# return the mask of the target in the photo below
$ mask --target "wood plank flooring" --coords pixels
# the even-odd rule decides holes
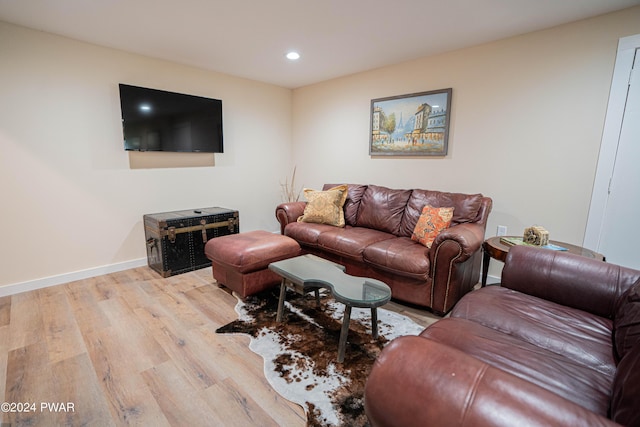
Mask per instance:
[[[234,308],[237,301],[226,289],[216,286],[209,268],[163,279],[146,266],[126,271],[0,298],[0,394],[4,395],[1,417],[2,422],[14,426],[213,426],[305,426],[306,420],[302,408],[284,399],[271,388],[264,377],[262,359],[248,349],[249,337],[215,334],[217,328],[237,318]],[[427,312],[391,302],[384,307],[411,316],[415,321],[426,326],[438,318]]]

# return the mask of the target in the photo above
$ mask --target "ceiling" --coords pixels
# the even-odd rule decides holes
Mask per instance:
[[[179,0],[0,0],[0,20],[100,45],[265,82],[288,88],[295,88],[346,75],[563,24],[640,4],[640,0]],[[296,49],[302,57],[294,62],[286,60],[285,53]]]

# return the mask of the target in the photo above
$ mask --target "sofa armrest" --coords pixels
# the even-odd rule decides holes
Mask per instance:
[[[575,425],[604,426],[614,426],[618,425],[607,419],[536,385],[493,367],[458,350],[425,338],[413,336],[405,336],[394,340],[383,350],[375,362],[365,387],[365,411],[373,427],[401,426],[508,426],[521,425],[524,421],[529,426]]]
[[[478,282],[480,265],[480,250],[484,235],[484,227],[474,223],[463,223],[445,230],[437,236],[428,252],[431,268],[430,275],[432,280],[431,297],[431,306],[435,314],[443,315],[451,309],[456,302]]]
[[[306,202],[288,202],[280,204],[276,208],[275,215],[280,224],[281,234],[284,234],[284,229],[287,224],[297,221],[297,218],[303,215],[306,204]]]
[[[443,256],[453,259],[458,263],[465,261],[476,253],[480,248],[484,240],[485,228],[480,225],[473,223],[462,223],[444,230],[436,237],[431,247],[432,259],[437,255],[438,257]],[[454,241],[457,245],[458,249],[448,255],[438,253],[441,249],[440,247],[448,240]]]
[[[635,270],[566,252],[519,246],[515,246],[509,250],[502,273],[501,285],[514,290],[608,318],[613,318],[617,299],[640,278],[640,271]]]

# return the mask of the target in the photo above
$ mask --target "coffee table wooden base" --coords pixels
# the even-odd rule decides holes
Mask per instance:
[[[303,294],[310,291],[314,291],[316,300],[316,305],[319,309],[320,305],[319,288],[312,289],[298,286],[288,280],[283,278],[281,284],[280,289],[278,306],[276,320],[277,322],[281,322],[283,317],[284,307],[284,303],[286,299],[286,290],[288,284],[293,290],[302,295]]]
[[[290,287],[299,294],[304,294],[314,290],[318,307],[319,305],[319,288],[324,288],[328,290],[335,301],[343,303],[345,307],[339,342],[338,357],[338,362],[342,363],[344,359],[352,307],[370,308],[372,316],[372,334],[374,339],[378,337],[377,320],[377,307],[385,304],[391,300],[391,289],[384,283],[375,279],[352,276],[345,273],[345,267],[335,263],[310,254],[270,263],[268,268],[282,277],[276,320],[282,322],[287,287]]]
[[[348,336],[352,306],[345,304],[345,308],[342,323],[341,331],[339,339],[338,356],[337,361],[343,364],[346,351],[346,345]],[[295,291],[302,294],[305,294],[305,289],[295,285],[295,284],[285,279],[283,279],[280,286],[280,290],[276,320],[278,322],[282,322],[284,315],[284,305],[286,298],[286,291],[287,287],[291,287]],[[371,307],[371,317],[372,337],[377,340],[378,337],[377,314],[377,307]],[[319,288],[311,289],[307,287],[306,291],[313,291],[315,294],[317,307],[320,307]]]

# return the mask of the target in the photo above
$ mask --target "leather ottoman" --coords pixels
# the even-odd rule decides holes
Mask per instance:
[[[281,283],[281,277],[268,269],[268,265],[273,262],[294,257],[300,254],[300,246],[296,241],[289,237],[264,231],[251,231],[243,233],[214,238],[209,240],[205,246],[205,255],[212,261],[213,277],[218,283],[234,291],[242,298],[249,296]]]

